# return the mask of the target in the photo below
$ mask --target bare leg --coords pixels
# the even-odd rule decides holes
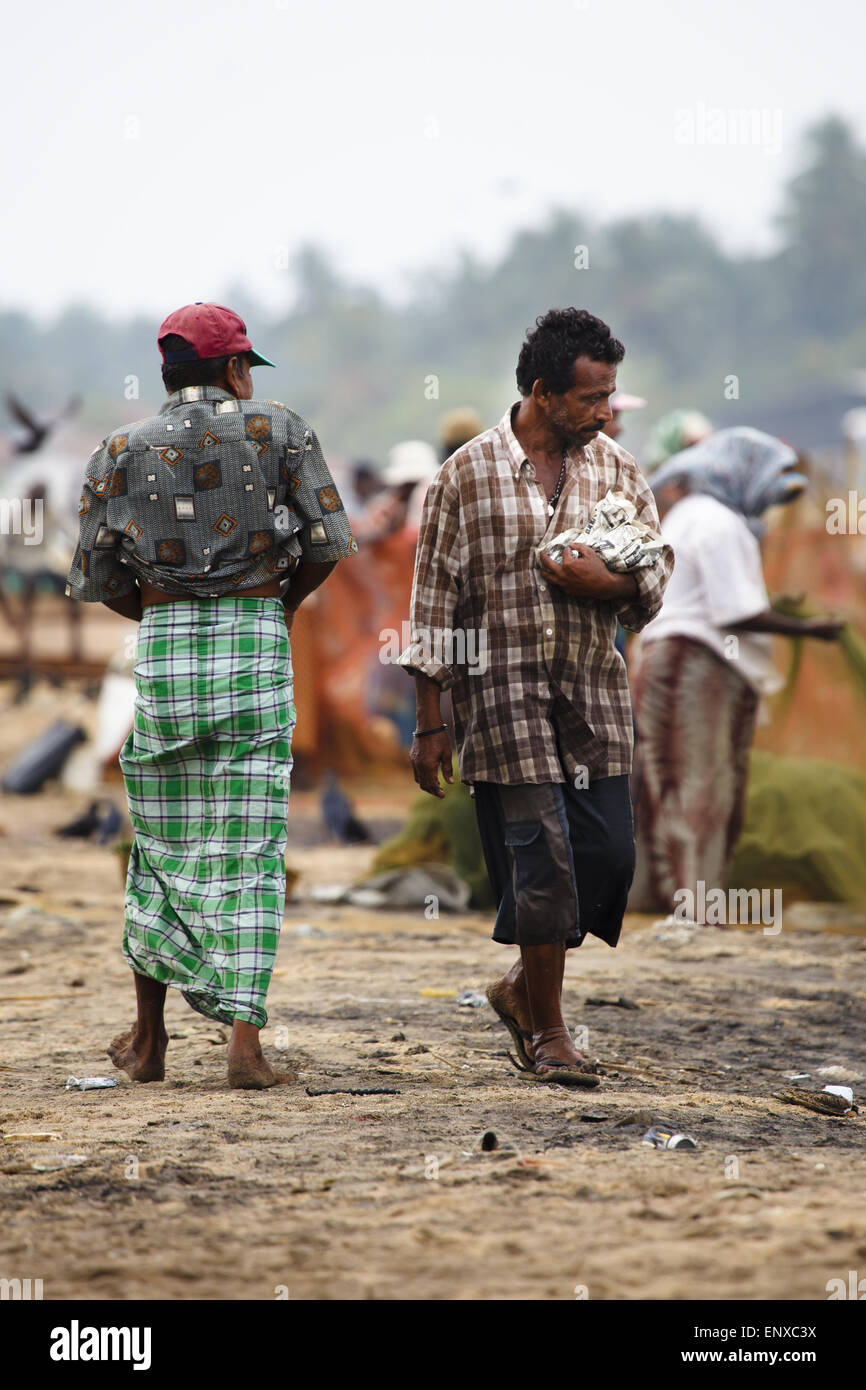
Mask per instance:
[[[291,1083],[297,1079],[296,1074],[276,1072],[263,1057],[259,1039],[259,1027],[246,1021],[234,1020],[228,1048],[228,1077],[230,1087],[240,1089],[264,1089],[277,1085]]]
[[[136,1023],[128,1030],[115,1038],[106,1051],[116,1067],[125,1071],[136,1082],[163,1081],[165,1074],[165,1057],[168,1041],[163,1019],[164,1004],[167,985],[134,972],[138,1012]]]
[[[532,1019],[532,1049],[538,1071],[544,1071],[544,1061],[549,1060],[575,1064],[583,1060],[575,1049],[563,1016],[561,1000],[566,948],[562,941],[548,944],[521,947],[526,992]]]

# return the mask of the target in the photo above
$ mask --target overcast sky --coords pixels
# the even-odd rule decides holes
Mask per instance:
[[[71,302],[88,301],[120,317],[138,310],[157,317],[182,302],[223,298],[240,281],[273,313],[291,303],[290,254],[305,239],[325,244],[342,270],[398,294],[418,270],[447,263],[462,246],[495,257],[517,227],[534,224],[556,203],[605,217],[664,209],[699,213],[728,246],[766,248],[782,182],[796,164],[799,133],[831,108],[849,118],[866,139],[863,0],[662,0],[437,0],[126,0],[55,0],[10,11],[5,23],[0,91],[3,119],[0,305],[51,315]],[[745,140],[736,113],[746,107],[763,113],[755,137]]]

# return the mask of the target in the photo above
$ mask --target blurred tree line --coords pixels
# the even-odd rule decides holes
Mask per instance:
[[[645,424],[676,405],[700,407],[720,426],[733,408],[740,418],[748,404],[839,381],[866,362],[866,269],[861,240],[866,222],[866,153],[845,121],[830,116],[806,131],[801,171],[784,188],[778,223],[779,248],[767,256],[729,256],[696,218],[653,213],[601,225],[585,213],[559,209],[541,227],[519,233],[497,265],[483,265],[468,253],[451,271],[418,275],[405,301],[394,305],[371,288],[348,284],[315,246],[302,249],[294,265],[297,294],[290,314],[269,321],[242,291],[228,291],[226,300],[249,318],[255,344],[280,364],[277,372],[258,371],[259,388],[311,418],[328,450],[381,460],[395,439],[414,435],[436,442],[440,416],[455,405],[472,404],[492,424],[515,394],[514,369],[520,342],[535,316],[553,305],[577,304],[604,317],[627,346],[620,382],[651,401]],[[153,342],[156,319],[173,306],[155,306],[155,318],[117,324],[86,307],[69,307],[47,327],[16,311],[0,314],[0,385],[19,392],[35,408],[49,409],[77,390],[86,397],[84,419],[97,433],[148,413],[162,400]],[[725,380],[735,374],[740,396],[734,407],[725,396]],[[140,378],[140,399],[124,397],[130,375]]]

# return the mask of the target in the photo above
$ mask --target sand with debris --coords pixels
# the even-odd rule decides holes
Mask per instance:
[[[866,1269],[866,1115],[828,1119],[774,1099],[789,1072],[811,1072],[814,1084],[847,1080],[864,1094],[862,995],[866,939],[840,922],[834,930],[666,930],[632,917],[616,953],[594,941],[569,956],[565,994],[568,1022],[588,1029],[588,1050],[607,1072],[596,1092],[537,1085],[514,1072],[505,1055],[510,1040],[487,1008],[459,1008],[457,994],[484,987],[511,959],[489,939],[491,920],[482,914],[427,919],[423,912],[386,914],[298,901],[287,907],[263,1044],[269,1058],[298,1067],[298,1084],[264,1093],[230,1093],[225,1086],[226,1035],[170,993],[167,1081],[138,1087],[121,1074],[115,1090],[66,1092],[66,1077],[111,1073],[104,1046],[132,1017],[132,981],[119,951],[123,892],[117,857],[99,845],[58,839],[53,832],[86,804],[82,795],[58,791],[29,798],[0,797],[0,1014],[3,1042],[0,1058],[0,1277],[43,1278],[45,1299],[399,1299],[826,1299],[826,1281]],[[363,873],[371,851],[324,846],[294,850],[300,891]],[[699,1139],[695,1152],[661,1152],[640,1144],[651,1119],[665,1120]],[[382,792],[354,792],[362,816],[400,816],[412,793],[400,783]],[[296,841],[316,839],[316,802],[300,794],[293,808]],[[585,1004],[587,998],[629,999],[638,1008]],[[487,1131],[497,1135],[498,1151],[480,1151]]]

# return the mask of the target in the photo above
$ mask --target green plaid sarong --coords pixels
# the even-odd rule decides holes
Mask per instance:
[[[229,1024],[237,1019],[265,1026],[265,1000],[275,959],[285,895],[285,860],[292,732],[295,722],[289,642],[279,598],[237,598],[172,602],[148,607],[141,621],[135,663],[136,697],[134,725],[120,756],[135,837],[127,874],[124,956],[135,972],[181,989],[187,1002],[204,1016]]]

